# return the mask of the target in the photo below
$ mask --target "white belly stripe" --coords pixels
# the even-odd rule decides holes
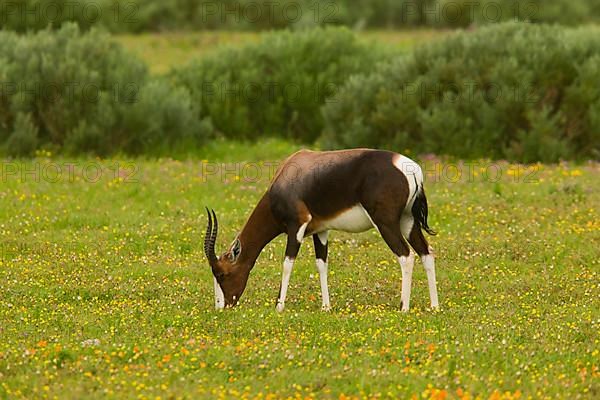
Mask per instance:
[[[361,204],[359,204],[338,215],[334,218],[323,222],[319,230],[335,230],[356,233],[363,232],[374,227],[369,216]]]

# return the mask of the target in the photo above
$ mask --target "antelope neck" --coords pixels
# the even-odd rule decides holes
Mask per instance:
[[[244,226],[238,237],[241,243],[242,250],[238,262],[242,265],[248,265],[251,270],[263,248],[284,231],[279,225],[272,214],[268,193],[261,199]]]

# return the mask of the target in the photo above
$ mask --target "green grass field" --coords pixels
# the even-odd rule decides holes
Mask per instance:
[[[222,226],[218,249],[226,248],[268,185],[270,161],[277,161],[296,148],[284,142],[270,142],[268,147],[216,142],[197,160],[64,160],[41,154],[36,159],[22,162],[3,161],[0,191],[0,398],[236,398],[396,398],[439,399],[598,398],[600,394],[599,330],[600,164],[544,166],[522,166],[505,163],[437,164],[434,158],[425,162],[431,224],[440,234],[430,240],[436,251],[441,311],[430,312],[424,269],[415,268],[411,312],[400,313],[401,272],[396,260],[375,231],[355,235],[333,232],[330,247],[330,287],[333,311],[321,313],[319,285],[310,242],[305,243],[293,274],[285,313],[275,312],[284,247],[283,236],[269,245],[259,259],[239,307],[219,313],[213,309],[212,277],[202,252],[205,204],[216,209]],[[216,175],[204,176],[205,163],[229,162]],[[243,162],[259,162],[260,176]]]

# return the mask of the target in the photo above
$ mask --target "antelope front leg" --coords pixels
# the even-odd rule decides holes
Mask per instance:
[[[285,301],[289,284],[290,279],[295,259],[290,257],[286,256],[283,265],[283,272],[282,281],[276,307],[277,312],[282,312],[285,307]]]
[[[410,305],[410,301],[412,280],[412,275],[414,266],[414,262],[415,258],[414,253],[410,252],[409,256],[403,256],[397,257],[401,268],[402,274],[401,304],[401,310],[405,312],[409,310]]]
[[[279,312],[283,311],[285,307],[285,302],[290,279],[296,257],[299,251],[302,240],[309,222],[305,222],[297,231],[294,230],[288,233],[285,259],[283,265],[283,273],[279,296],[277,302],[276,310]]]
[[[328,232],[326,231],[313,235],[314,247],[315,247],[316,265],[319,274],[322,299],[322,311],[330,311],[331,308],[330,303],[327,278],[328,270],[327,254],[328,248]]]

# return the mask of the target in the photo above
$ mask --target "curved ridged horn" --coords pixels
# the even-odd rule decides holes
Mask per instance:
[[[217,236],[218,230],[218,223],[214,211],[212,211],[212,218],[210,212],[208,208],[206,208],[208,218],[207,229],[205,234],[204,247],[205,254],[208,260],[211,265],[217,261],[217,258],[215,252],[215,244]],[[214,230],[213,227],[213,216],[214,218]]]

